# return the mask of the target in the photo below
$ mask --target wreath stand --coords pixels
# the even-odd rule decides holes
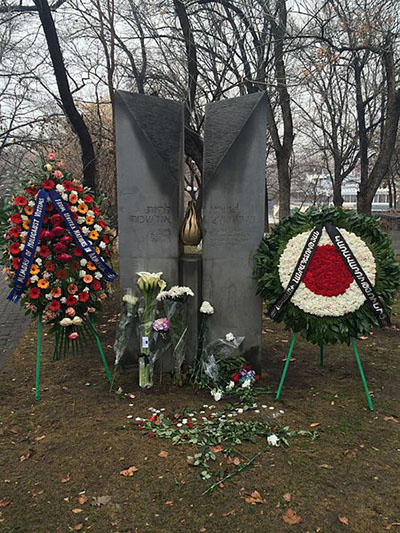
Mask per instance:
[[[353,349],[356,359],[361,378],[364,388],[368,406],[369,410],[373,411],[374,409],[368,388],[361,362],[355,339],[353,337],[352,341],[352,345]],[[298,332],[294,332],[291,342],[279,385],[276,395],[275,400],[279,399],[282,389],[293,351]],[[321,367],[324,363],[324,346],[322,343],[320,346],[319,361]]]
[[[38,313],[37,332],[37,340],[36,363],[35,386],[35,401],[39,401],[40,399],[39,389],[40,385],[40,359],[41,351],[42,329],[42,313]],[[90,320],[89,323],[91,329],[96,342],[109,383],[112,384],[112,377],[108,367],[107,363],[98,333],[92,320]]]

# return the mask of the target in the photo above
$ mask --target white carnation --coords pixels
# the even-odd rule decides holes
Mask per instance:
[[[77,220],[78,224],[84,224],[85,222],[85,217],[79,216],[78,216]]]
[[[267,441],[270,446],[278,446],[279,444],[279,438],[274,434],[271,435],[267,437]]]
[[[96,232],[101,232],[103,229],[100,225],[96,224],[94,226],[94,230],[98,231]]]
[[[48,300],[52,300],[53,298],[51,294],[49,293],[48,292],[45,296],[46,299]]]
[[[31,283],[36,283],[39,279],[40,278],[36,275],[32,275],[34,276],[31,276]]]
[[[86,226],[84,226],[81,228],[84,235],[87,235],[90,231],[88,227]]]
[[[65,190],[63,185],[62,184],[58,184],[56,185],[56,189],[59,193],[63,193]]]
[[[97,271],[94,273],[94,277],[99,280],[103,277],[103,274],[101,272]]]
[[[61,297],[60,300],[61,303],[64,304],[66,303],[66,297]]]
[[[223,391],[219,389],[212,389],[211,391],[211,395],[212,395],[215,401],[220,401],[223,395]]]
[[[103,241],[102,240],[99,244],[99,246],[101,249],[105,249],[106,247],[106,243]]]
[[[59,322],[59,323],[61,326],[66,327],[72,325],[73,321],[70,318],[66,317]]]
[[[82,324],[83,321],[81,317],[77,316],[76,316],[72,319],[72,323],[75,325],[79,325]]]
[[[227,333],[225,337],[226,341],[231,342],[233,342],[235,339],[235,335],[234,337],[233,333],[229,332],[230,333]]]
[[[135,295],[129,294],[125,294],[122,299],[123,301],[132,305],[136,305],[137,301],[138,303],[138,299]]]
[[[62,193],[61,196],[64,201],[68,201],[68,194],[64,193]]]
[[[208,315],[214,314],[214,309],[212,305],[207,301],[203,301],[203,302],[200,308],[200,312],[204,314],[210,314]]]
[[[87,260],[84,258],[83,257],[80,261],[80,265],[84,267],[85,266],[87,265]]]
[[[84,270],[80,270],[79,273],[79,277],[82,278],[86,275],[86,271]]]
[[[40,258],[36,258],[35,261],[39,266],[42,265],[42,259],[39,257]]]

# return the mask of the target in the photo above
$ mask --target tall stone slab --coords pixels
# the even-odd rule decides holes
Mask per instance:
[[[241,352],[256,365],[260,359],[262,304],[261,299],[256,296],[256,287],[253,277],[254,255],[262,238],[264,229],[264,201],[266,145],[266,107],[263,92],[209,104],[206,109],[204,167],[203,242],[203,299],[210,301],[216,310],[209,322],[211,340],[231,332],[245,337]]]
[[[120,282],[122,288],[136,287],[136,272],[140,271],[163,272],[163,277],[170,285],[179,283],[179,257],[180,251],[179,234],[183,213],[183,197],[182,193],[184,112],[183,103],[122,91],[117,91],[115,95],[115,111],[117,163],[120,267]]]

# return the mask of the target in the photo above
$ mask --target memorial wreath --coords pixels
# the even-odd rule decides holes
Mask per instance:
[[[368,334],[372,326],[385,326],[390,324],[391,305],[399,288],[399,266],[395,258],[390,239],[379,226],[376,218],[359,215],[355,212],[336,208],[326,207],[321,209],[312,208],[304,212],[298,211],[292,216],[280,222],[262,242],[256,255],[255,274],[258,292],[268,303],[268,315],[276,321],[283,321],[288,329],[301,333],[309,341],[319,345],[341,342],[349,343],[360,334]]]
[[[109,227],[99,208],[99,201],[89,189],[85,188],[65,169],[63,163],[51,152],[46,160],[39,165],[21,193],[14,197],[5,228],[2,262],[12,288],[8,298],[16,303],[20,301],[27,312],[39,317],[39,321],[49,323],[55,336],[55,359],[65,354],[69,348],[82,348],[88,335],[92,335],[94,330],[93,322],[102,302],[107,296],[110,286],[116,275],[104,262],[111,257]]]

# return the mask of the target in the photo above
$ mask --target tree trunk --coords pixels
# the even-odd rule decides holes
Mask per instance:
[[[69,84],[65,66],[56,29],[49,5],[47,0],[33,0],[37,9],[45,36],[53,67],[63,109],[74,131],[77,135],[79,139],[82,154],[83,176],[83,184],[88,187],[95,189],[96,181],[96,173],[95,154],[93,144],[89,130],[82,116],[77,109],[74,102]]]
[[[338,207],[342,207],[343,203],[342,190],[341,192],[342,186],[342,180],[339,178],[335,176],[334,182],[333,185],[333,200],[334,206]]]
[[[278,181],[279,185],[279,220],[282,220],[290,215],[290,201],[291,183],[288,159],[277,154]]]

